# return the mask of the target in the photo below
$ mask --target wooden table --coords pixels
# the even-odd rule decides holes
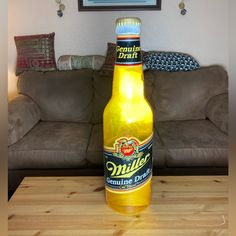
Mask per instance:
[[[25,178],[9,202],[9,236],[78,236],[83,235],[90,236],[105,236],[109,235],[118,236],[124,235],[147,236],[151,235],[160,236],[219,236],[228,235],[228,217],[227,213],[228,199],[228,177],[224,176],[199,176],[177,177],[174,176],[170,177],[153,177],[153,197],[151,206],[140,214],[135,216],[127,216],[121,215],[113,211],[105,204],[104,195],[103,177],[29,177]]]

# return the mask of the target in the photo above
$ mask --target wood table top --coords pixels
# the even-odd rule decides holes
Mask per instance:
[[[140,236],[147,236],[151,235],[162,236],[228,236],[228,176],[154,176],[152,182],[152,202],[150,206],[140,214],[133,216],[125,216],[115,212],[106,205],[104,194],[104,181],[103,177],[26,177],[13,195],[9,202],[9,236],[78,236],[83,235],[90,236],[122,236],[127,236],[131,235]]]

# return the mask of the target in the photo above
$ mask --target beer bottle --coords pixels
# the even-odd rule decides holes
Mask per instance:
[[[141,19],[133,17],[131,18],[120,18],[116,20],[116,32],[117,38],[116,57],[116,61],[114,69],[113,80],[112,96],[105,108],[103,116],[104,150],[104,167],[106,200],[109,206],[120,213],[132,215],[138,213],[149,205],[151,196],[152,158],[153,113],[151,108],[144,95],[144,77],[142,67],[140,40],[140,33]]]

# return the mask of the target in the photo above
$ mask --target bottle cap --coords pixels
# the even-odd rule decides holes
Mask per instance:
[[[134,17],[130,17],[128,18],[118,18],[116,21],[116,34],[119,35],[125,35],[134,34],[136,35],[140,34],[141,28],[141,22],[140,18]]]

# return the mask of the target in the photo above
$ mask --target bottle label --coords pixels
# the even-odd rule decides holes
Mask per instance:
[[[135,36],[136,37],[119,37],[117,38],[116,55],[116,65],[133,65],[140,64],[142,63],[141,56],[140,38]]]
[[[104,152],[104,160],[105,178],[106,188],[113,192],[122,193],[135,190],[139,188],[147,182],[151,178],[152,174],[152,136],[151,136],[142,143],[137,139],[132,137],[132,138],[123,137],[116,140],[112,148],[105,147]]]

